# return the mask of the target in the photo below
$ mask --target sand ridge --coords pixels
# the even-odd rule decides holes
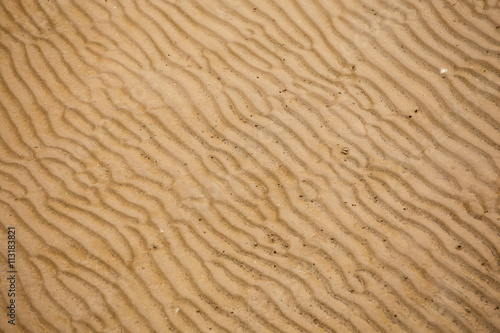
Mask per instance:
[[[500,332],[500,213],[499,208],[500,126],[499,1],[275,0],[160,1],[68,0],[46,1],[0,1],[0,222],[17,228],[17,324],[14,328],[3,318],[0,322],[1,331],[30,332]],[[1,278],[1,307],[9,304],[7,279]],[[0,250],[2,272],[7,271],[7,247]],[[5,231],[0,244],[8,244]]]

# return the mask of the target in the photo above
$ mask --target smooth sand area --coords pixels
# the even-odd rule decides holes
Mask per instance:
[[[494,0],[0,0],[0,225],[0,295],[2,332],[287,332],[500,332],[500,1]],[[15,242],[15,260],[9,267],[8,245]]]

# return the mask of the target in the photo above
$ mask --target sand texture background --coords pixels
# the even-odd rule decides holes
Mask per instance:
[[[0,0],[0,220],[3,228],[0,237],[0,305],[7,309],[7,226],[17,227],[17,326],[8,325],[4,309],[0,329],[5,332],[500,332],[500,61],[500,0],[182,0]]]

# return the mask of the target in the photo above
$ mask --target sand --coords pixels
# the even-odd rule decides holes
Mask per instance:
[[[500,2],[496,0],[135,0],[27,0],[0,1],[0,220],[4,230],[0,236],[0,302],[3,309],[0,331],[10,332],[500,332]],[[15,274],[8,266],[8,226],[15,229]],[[15,299],[15,326],[6,308]],[[7,296],[14,274],[15,296]]]

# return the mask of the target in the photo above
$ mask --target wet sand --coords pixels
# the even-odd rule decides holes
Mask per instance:
[[[207,0],[99,0],[1,1],[0,7],[0,220],[5,231],[0,234],[1,307],[9,305],[7,227],[16,227],[16,326],[2,316],[0,331],[11,332],[500,332],[500,5],[499,1],[390,0]]]

